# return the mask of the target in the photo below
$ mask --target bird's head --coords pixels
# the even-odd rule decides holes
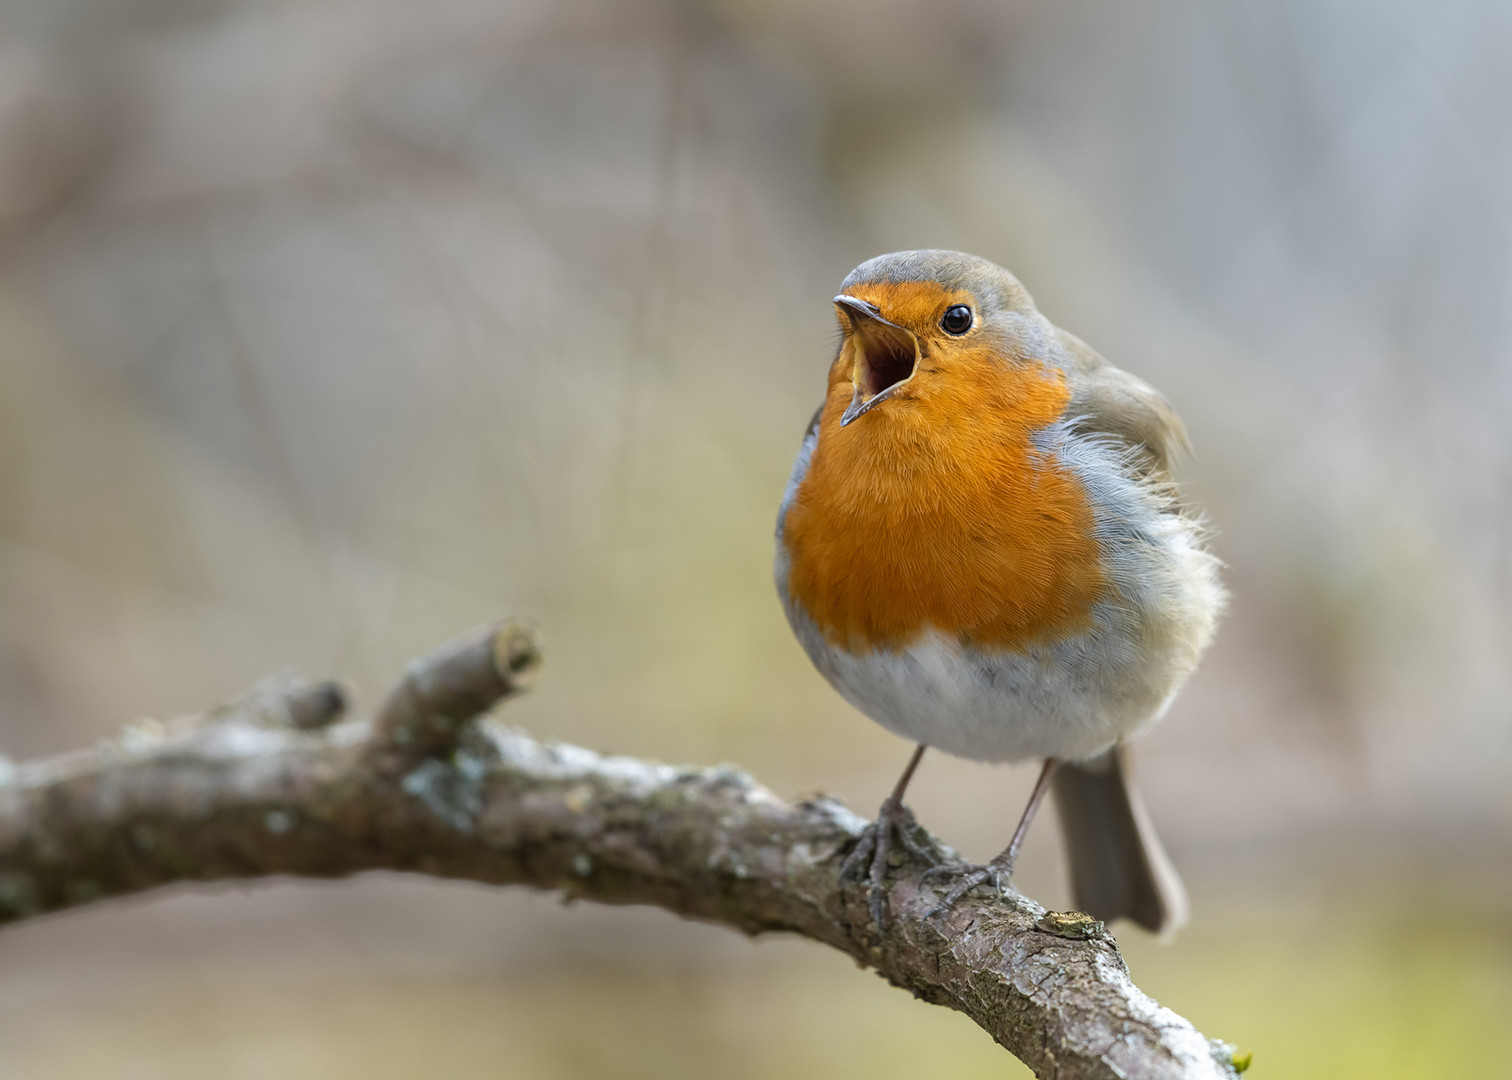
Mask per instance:
[[[890,411],[905,412],[910,406],[959,404],[973,395],[973,388],[1000,384],[1002,374],[1015,363],[1045,356],[1050,329],[1017,279],[996,264],[970,255],[938,249],[885,254],[861,264],[848,275],[834,301],[843,336],[831,378],[831,391],[843,393],[847,382],[852,396],[839,421],[842,428],[891,401]]]

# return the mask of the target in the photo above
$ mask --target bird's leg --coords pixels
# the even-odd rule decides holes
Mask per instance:
[[[1008,886],[1021,848],[1030,826],[1049,788],[1051,779],[1059,762],[1056,758],[1047,758],[1007,848],[984,866],[966,867],[966,874],[925,917],[925,921],[949,910],[972,888],[990,882],[999,893]],[[958,872],[962,867],[933,867],[923,875],[923,880]]]
[[[916,841],[910,832],[911,818],[903,806],[904,793],[927,747],[921,743],[914,752],[892,792],[882,804],[875,822],[867,826],[851,853],[847,856],[840,869],[841,878],[861,878],[861,868],[869,866],[866,876],[870,880],[869,901],[870,912],[879,929],[884,929],[884,884],[892,841],[896,837],[909,852],[932,865],[937,862],[936,857]]]

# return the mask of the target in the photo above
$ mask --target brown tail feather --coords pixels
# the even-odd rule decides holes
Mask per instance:
[[[1078,908],[1106,922],[1122,916],[1155,933],[1172,933],[1186,921],[1188,906],[1184,888],[1154,832],[1149,816],[1130,778],[1126,747],[1121,745],[1086,762],[1064,762],[1053,776],[1053,791],[1070,867],[1073,897]]]

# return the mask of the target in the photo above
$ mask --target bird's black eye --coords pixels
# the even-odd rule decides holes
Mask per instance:
[[[973,324],[973,314],[971,308],[965,305],[954,305],[947,309],[942,318],[940,325],[947,333],[958,336],[967,332]]]

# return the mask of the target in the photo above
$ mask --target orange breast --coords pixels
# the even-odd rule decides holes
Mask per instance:
[[[849,361],[843,353],[834,366],[810,467],[784,520],[784,538],[790,558],[789,591],[833,644],[853,651],[898,648],[932,627],[968,643],[1012,649],[1085,630],[1104,585],[1088,499],[1073,474],[1032,446],[1032,434],[1062,417],[1071,394],[1062,373],[1040,364],[991,361],[952,364],[949,378],[929,378],[927,357],[906,396],[887,402],[843,429],[838,422],[852,395]]]

